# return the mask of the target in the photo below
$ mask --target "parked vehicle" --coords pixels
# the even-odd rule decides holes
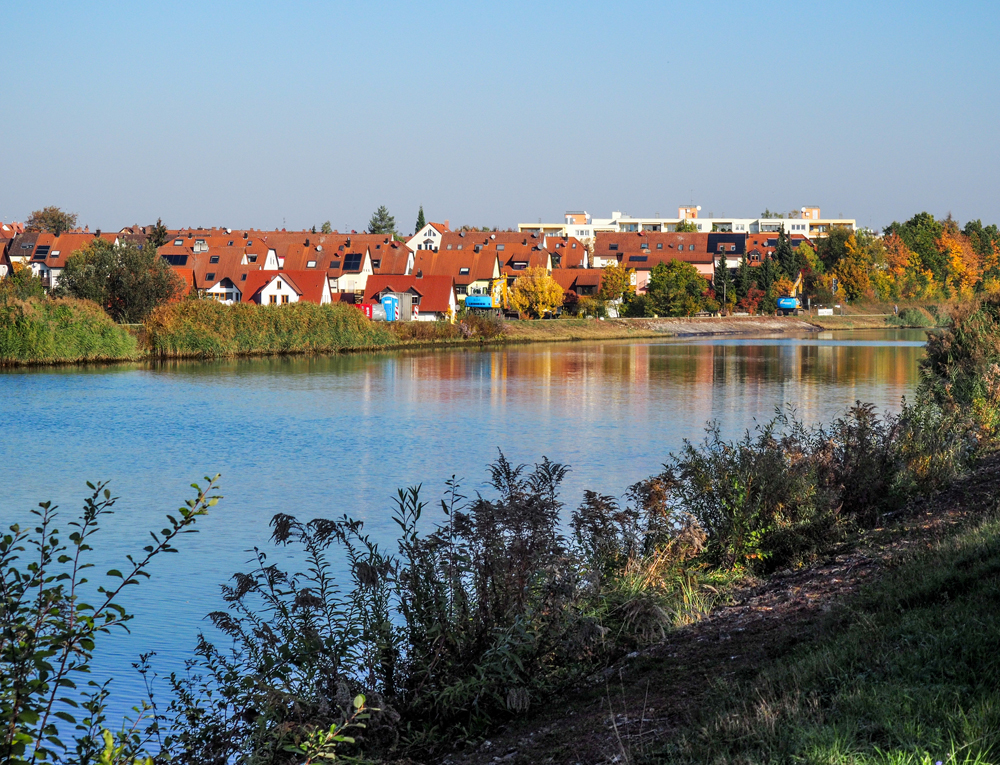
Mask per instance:
[[[783,315],[787,316],[796,312],[799,308],[800,304],[797,298],[788,296],[784,296],[777,299],[777,308]]]

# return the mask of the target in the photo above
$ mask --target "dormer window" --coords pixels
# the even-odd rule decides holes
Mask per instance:
[[[371,261],[373,269],[377,269],[380,268],[381,263],[381,259],[374,259]]]
[[[247,258],[247,262],[250,263],[256,263],[257,261],[257,255],[248,255]]]

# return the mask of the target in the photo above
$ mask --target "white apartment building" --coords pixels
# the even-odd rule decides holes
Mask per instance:
[[[696,226],[699,232],[728,232],[753,234],[783,231],[790,235],[800,235],[812,238],[825,237],[832,228],[856,229],[856,219],[821,219],[819,207],[803,207],[798,212],[798,217],[778,218],[766,218],[700,217],[701,206],[679,206],[677,218],[652,217],[638,218],[619,211],[613,212],[610,218],[593,218],[585,212],[566,212],[564,223],[523,223],[518,225],[519,232],[564,236],[574,236],[581,239],[592,237],[596,232],[634,232],[651,231],[668,232],[675,231],[681,221],[689,221]],[[583,230],[589,233],[576,233]]]

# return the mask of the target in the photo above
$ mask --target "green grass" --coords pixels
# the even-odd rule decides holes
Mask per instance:
[[[238,304],[230,306],[208,300],[190,300],[163,306],[155,310],[146,321],[147,343],[151,355],[166,358],[207,358],[249,355],[285,354],[380,348],[396,344],[394,336],[383,327],[368,320],[354,307],[340,304],[320,305],[302,302],[285,305]]]
[[[92,302],[67,298],[61,299],[31,298],[23,301],[8,297],[0,301],[0,364],[49,364],[70,362],[127,360],[137,358],[137,342],[131,334],[111,320],[101,308]]]
[[[698,724],[675,740],[657,761],[711,763],[987,763],[1000,761],[1000,522],[994,517],[895,567],[851,603],[848,612],[839,616],[830,636],[792,652],[741,685],[716,688]]]

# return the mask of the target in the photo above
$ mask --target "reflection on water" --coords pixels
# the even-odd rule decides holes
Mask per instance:
[[[364,519],[376,537],[390,541],[393,530],[388,511],[395,488],[422,482],[431,505],[450,475],[465,477],[467,490],[481,489],[485,466],[500,447],[514,461],[533,461],[543,455],[572,465],[563,499],[577,503],[585,487],[620,495],[630,484],[653,473],[684,438],[699,438],[707,420],[716,420],[730,437],[790,404],[808,421],[827,421],[859,398],[893,410],[914,387],[923,334],[907,330],[757,338],[707,337],[648,342],[569,343],[494,349],[326,357],[8,371],[0,374],[1,454],[5,464],[0,523],[22,520],[39,500],[51,499],[69,509],[80,507],[86,480],[109,479],[123,499],[100,547],[109,566],[144,544],[145,533],[190,494],[187,484],[205,474],[222,473],[223,503],[176,557],[158,563],[153,580],[130,593],[129,607],[138,614],[131,638],[117,637],[101,658],[101,669],[118,674],[119,708],[134,704],[139,687],[125,670],[140,651],[156,649],[160,670],[177,669],[206,613],[220,607],[217,585],[242,568],[252,545],[267,545],[269,518],[278,511],[309,517],[347,514]]]

